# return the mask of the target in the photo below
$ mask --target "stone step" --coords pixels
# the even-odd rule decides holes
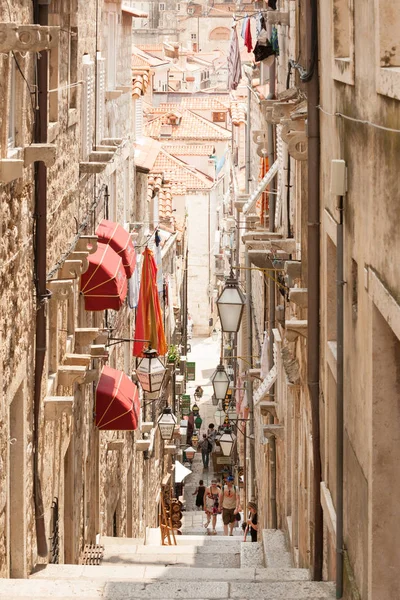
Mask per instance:
[[[220,543],[209,543],[193,545],[180,545],[166,546],[150,545],[146,546],[128,545],[109,545],[105,546],[104,557],[114,553],[115,551],[122,552],[126,554],[146,555],[150,555],[161,552],[166,556],[175,554],[177,555],[200,554],[204,553],[213,554],[217,554],[221,553],[228,554],[232,554],[240,552],[240,540],[236,543],[225,543],[225,539],[216,536]],[[212,536],[204,536],[207,537],[214,537]]]
[[[241,542],[240,549],[240,562],[241,568],[252,567],[264,567],[264,556],[262,544],[258,542]]]
[[[267,600],[326,600],[334,598],[334,585],[318,582],[305,582],[301,581],[281,582],[265,581],[261,582],[237,581],[205,581],[203,576],[195,580],[188,580],[172,581],[168,579],[154,582],[141,582],[133,580],[100,580],[96,579],[76,580],[64,579],[60,584],[60,579],[48,580],[39,579],[21,580],[3,580],[0,589],[0,600],[42,600],[52,598],[90,600],[109,598],[113,600],[199,600],[213,600],[217,599],[248,600],[260,599]]]
[[[265,567],[275,567],[288,568],[293,567],[290,553],[287,551],[284,533],[280,530],[263,530],[262,534],[264,551]]]

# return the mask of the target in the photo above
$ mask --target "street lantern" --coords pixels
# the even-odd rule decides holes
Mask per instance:
[[[213,342],[214,340],[214,342],[218,340],[218,333],[216,329],[214,328],[211,335],[212,339]]]
[[[201,428],[202,421],[203,421],[201,417],[198,415],[195,419],[194,421],[195,423],[196,428],[199,429]]]
[[[215,397],[219,400],[224,400],[226,396],[229,386],[230,381],[228,376],[221,362],[214,373],[211,377],[211,381],[213,386],[214,392]]]
[[[189,446],[184,451],[185,454],[187,459],[190,461],[194,458],[196,451],[193,447]]]
[[[192,435],[192,439],[191,440],[194,445],[197,445],[199,438],[198,439],[198,435],[195,431]]]
[[[244,295],[239,286],[237,279],[233,275],[232,271],[230,276],[227,280],[225,285],[216,303],[221,324],[221,328],[223,332],[230,332],[237,333],[240,327],[245,301]]]
[[[167,441],[173,440],[172,439],[175,427],[177,420],[170,407],[165,407],[157,422],[160,433],[162,440]]]
[[[219,444],[221,448],[222,454],[225,456],[231,456],[232,450],[235,442],[235,438],[229,428],[227,428],[223,433],[219,441]]]
[[[136,370],[137,377],[142,387],[144,392],[154,393],[160,391],[164,378],[166,370],[158,355],[157,351],[154,349],[148,349],[144,351],[144,356],[141,360]]]
[[[236,423],[237,419],[238,419],[238,415],[235,409],[229,409],[227,413],[228,417],[230,422]]]
[[[199,408],[197,404],[195,403],[192,408],[192,410],[194,417],[197,417],[199,414]]]
[[[225,412],[221,410],[217,410],[214,415],[214,419],[218,427],[221,426],[224,421],[225,417]]]

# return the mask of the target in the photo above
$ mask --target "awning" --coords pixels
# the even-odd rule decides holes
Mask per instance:
[[[263,178],[259,183],[258,187],[252,194],[249,198],[246,203],[243,207],[243,213],[246,214],[252,210],[261,194],[265,191],[266,187],[270,184],[272,180],[278,172],[279,161],[276,160]]]
[[[192,471],[186,467],[180,462],[176,460],[175,463],[175,483],[181,483],[185,478],[187,476],[192,473]]]
[[[121,7],[121,11],[130,15],[133,17],[137,17],[146,18],[148,17],[148,13],[142,12],[135,10],[133,6],[132,5],[131,7],[129,2],[123,2]]]
[[[119,310],[123,303],[127,294],[127,280],[125,271],[122,265],[122,260],[108,244],[98,243],[98,247],[95,253],[89,254],[88,258],[89,262],[89,268],[81,277],[81,292],[85,298],[85,310],[92,311],[97,311],[109,309]]]
[[[108,366],[104,366],[96,390],[96,417],[95,424],[101,430],[108,430],[131,431],[135,430],[138,425],[140,410],[140,406],[138,390],[136,386],[128,376],[123,372],[112,368]]]
[[[98,241],[110,245],[113,250],[122,258],[124,268],[128,279],[133,275],[136,263],[136,253],[130,234],[119,224],[103,219],[100,223],[96,231],[96,235],[98,236]]]
[[[267,375],[267,376],[262,382],[255,392],[253,397],[253,401],[254,407],[264,398],[276,381],[277,377],[277,367],[275,363]]]

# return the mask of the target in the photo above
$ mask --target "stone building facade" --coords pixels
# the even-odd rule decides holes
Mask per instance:
[[[314,577],[337,581],[339,594],[343,580],[343,599],[372,600],[397,596],[395,563],[399,561],[395,542],[399,515],[397,503],[398,477],[395,461],[399,424],[398,415],[399,297],[396,252],[398,243],[396,166],[399,138],[397,61],[392,29],[399,24],[400,13],[373,1],[365,3],[309,3],[295,7],[294,3],[281,1],[277,12],[266,13],[268,22],[277,26],[280,52],[268,74],[272,82],[253,81],[251,101],[251,142],[248,150],[250,182],[247,190],[239,173],[229,220],[236,210],[245,230],[237,237],[240,280],[250,293],[251,333],[246,313],[238,341],[239,373],[252,392],[242,405],[242,416],[253,409],[255,486],[249,480],[246,493],[257,498],[262,526],[285,530],[295,565],[310,568]],[[274,223],[270,222],[271,211],[260,225],[261,193],[258,150],[264,149],[276,168],[267,187],[269,204],[275,196]],[[310,47],[311,6],[318,5],[319,65],[317,70]],[[251,442],[248,438],[245,455],[251,470]],[[269,334],[269,341],[260,353],[263,330]],[[369,43],[378,50],[371,56],[365,50]],[[339,311],[344,315],[342,343]],[[343,195],[342,227],[339,196]],[[273,147],[268,141],[272,125]],[[251,266],[251,277],[244,273]],[[343,289],[343,303],[338,290]],[[248,339],[252,335],[251,353]]]
[[[141,424],[147,415],[140,415],[137,431],[99,431],[94,422],[96,386],[105,363],[130,375],[134,366],[131,341],[108,345],[111,338],[133,339],[135,311],[126,300],[120,310],[86,311],[79,281],[97,247],[96,229],[102,218],[118,223],[130,233],[132,223],[147,218],[147,185],[137,190],[134,157],[134,109],[131,96],[132,13],[120,2],[66,2],[59,0],[43,3],[39,1],[28,8],[26,2],[1,2],[2,54],[0,69],[2,105],[8,107],[0,116],[1,145],[0,184],[2,238],[1,259],[2,297],[0,319],[1,341],[1,418],[0,577],[26,577],[37,562],[78,563],[85,544],[95,544],[99,535],[144,536],[147,527],[158,525],[157,491],[172,464],[152,426],[161,406],[158,402],[150,427],[153,446],[144,454],[140,442],[145,434]],[[46,223],[45,296],[37,298],[35,284],[38,279],[38,249],[37,224],[44,215]],[[44,310],[46,327],[43,371],[35,396],[35,376],[38,372],[35,322],[39,311]],[[41,172],[47,194],[47,213],[37,214],[37,193],[43,181],[37,182]],[[46,100],[47,110],[37,111],[36,84]],[[34,125],[39,122],[42,137],[39,144]],[[139,254],[142,241],[140,230],[137,239]],[[35,516],[42,524],[35,530]],[[35,80],[36,71],[43,79]]]

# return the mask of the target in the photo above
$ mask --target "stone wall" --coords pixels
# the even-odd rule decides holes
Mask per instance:
[[[95,386],[107,355],[94,359],[87,358],[95,339],[100,344],[106,341],[100,330],[112,326],[114,337],[133,337],[134,312],[127,307],[118,312],[86,312],[79,291],[79,273],[61,273],[65,258],[72,249],[78,233],[93,235],[100,219],[107,215],[106,185],[110,196],[108,215],[126,227],[135,220],[147,220],[147,176],[136,182],[133,155],[132,103],[130,94],[131,18],[120,12],[120,3],[100,2],[96,14],[96,2],[77,3],[53,0],[49,8],[49,24],[60,26],[60,44],[49,55],[50,87],[51,91],[48,141],[56,146],[56,162],[47,169],[48,196],[47,231],[47,272],[52,295],[46,305],[47,327],[47,346],[39,424],[39,465],[45,515],[46,539],[52,538],[56,505],[59,513],[58,562],[77,563],[84,543],[95,543],[97,534],[143,536],[147,527],[157,523],[157,506],[152,503],[170,462],[163,460],[163,449],[157,440],[155,451],[145,464],[143,454],[135,451],[135,442],[142,432],[99,432],[94,425]],[[3,400],[0,410],[0,576],[27,576],[35,564],[54,558],[50,539],[48,557],[37,557],[33,497],[33,444],[32,427],[35,354],[35,319],[36,313],[33,235],[34,231],[34,168],[24,168],[23,176],[0,188],[1,227],[0,270],[2,297],[0,308],[0,369]],[[112,159],[99,174],[82,172],[83,114],[83,55],[89,56],[95,70],[96,49],[107,55],[108,9],[117,11],[117,89],[106,95],[104,138],[115,138],[116,150]],[[16,108],[16,147],[32,143],[33,116],[31,111],[29,90],[17,71],[16,82],[19,104]],[[31,24],[33,16],[24,2],[9,3],[11,14],[0,5],[0,20]],[[131,343],[110,349],[108,361],[111,366],[132,373]],[[48,396],[73,397],[73,408],[51,417],[44,400]],[[1,102],[6,107],[11,55],[3,54],[0,63]],[[34,53],[14,54],[28,82],[34,81]],[[61,381],[60,365],[87,365],[86,382],[79,382],[73,374],[73,367]],[[0,114],[1,158],[7,157],[8,112]],[[101,142],[96,135],[95,101],[93,97],[89,121],[92,133],[90,147]],[[77,333],[76,328],[99,328],[99,333]],[[142,499],[143,489],[151,491],[146,505]],[[96,42],[96,16],[98,21]]]

